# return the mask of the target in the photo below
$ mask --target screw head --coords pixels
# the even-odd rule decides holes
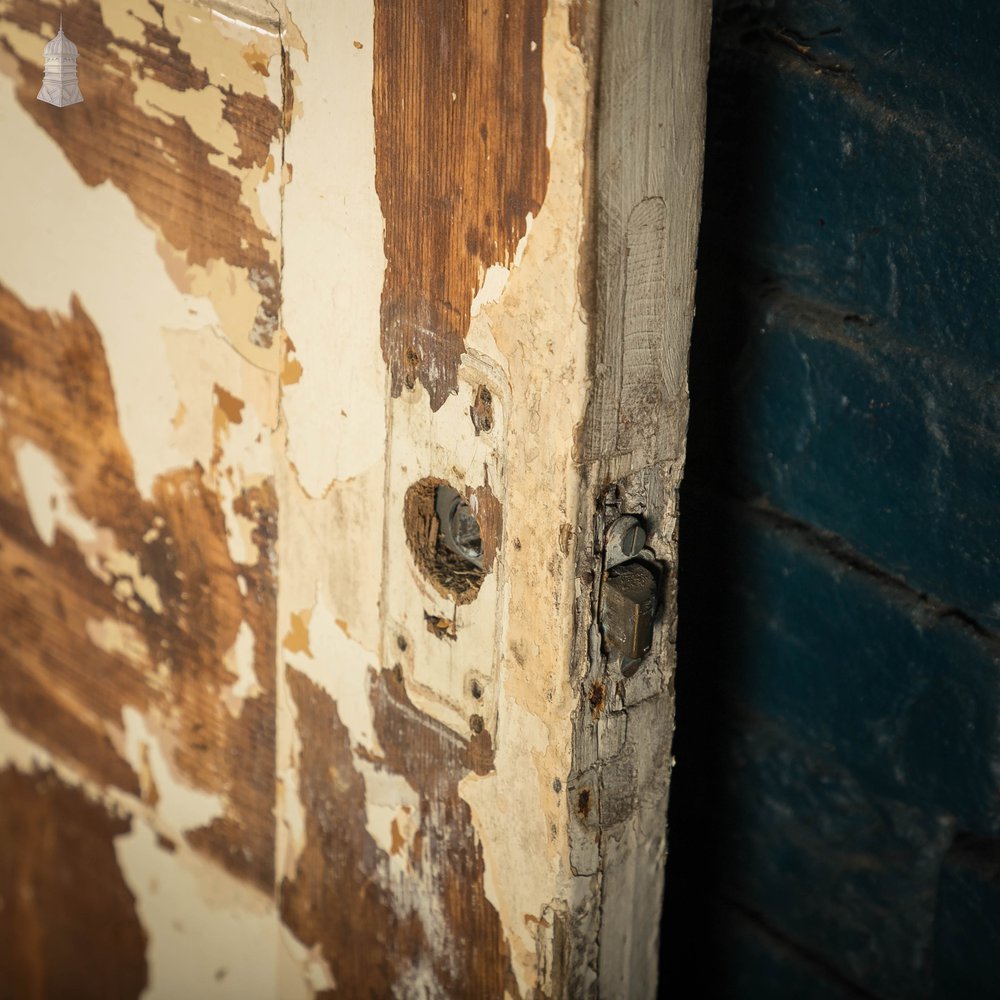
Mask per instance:
[[[639,519],[629,514],[616,519],[609,527],[606,534],[606,569],[634,558],[639,555],[645,545],[646,539],[646,533]]]

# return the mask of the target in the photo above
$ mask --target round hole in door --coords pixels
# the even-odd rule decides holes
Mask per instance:
[[[453,486],[442,479],[427,477],[411,485],[406,492],[403,505],[404,525],[408,546],[420,571],[439,593],[452,599],[458,604],[467,604],[476,598],[487,571],[484,565],[484,546],[479,522],[467,501]]]

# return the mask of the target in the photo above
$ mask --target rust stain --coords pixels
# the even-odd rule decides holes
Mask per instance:
[[[3,970],[2,995],[34,1000],[52,997],[98,997],[121,1000],[138,997],[147,986],[146,934],[136,913],[136,902],[120,871],[114,847],[115,838],[130,832],[131,820],[114,816],[48,771],[25,774],[9,769],[0,772],[0,908],[0,966]]]
[[[599,681],[595,681],[593,684],[589,693],[588,699],[591,710],[592,718],[596,719],[600,716],[605,704],[606,693],[605,686]]]
[[[391,821],[390,828],[391,843],[390,846],[390,854],[394,856],[399,854],[405,845],[405,840],[400,832],[397,820],[395,818]]]
[[[294,358],[295,350],[294,341],[285,333],[282,339],[282,362],[280,376],[280,381],[282,386],[292,385],[300,381],[303,373],[303,367],[299,361]],[[285,166],[290,169],[291,165],[286,163]]]
[[[454,620],[444,617],[425,613],[424,618],[426,627],[429,633],[440,639],[446,639],[457,640],[457,635]]]
[[[255,345],[268,348],[277,329],[280,296],[274,234],[258,228],[249,207],[243,202],[240,176],[209,161],[218,150],[197,135],[183,118],[173,116],[170,124],[141,110],[136,97],[140,79],[147,76],[179,92],[203,90],[211,85],[206,71],[198,69],[163,22],[142,21],[144,38],[142,43],[116,37],[104,23],[97,0],[78,0],[73,9],[73,39],[77,46],[86,99],[70,116],[36,99],[40,66],[11,53],[18,66],[17,96],[20,104],[59,146],[85,183],[94,187],[108,180],[129,197],[142,217],[149,218],[172,246],[185,254],[187,264],[204,266],[216,258],[246,269],[262,300],[250,336]],[[290,120],[290,113],[261,97],[229,90],[224,97],[224,116],[236,131],[242,155],[229,161],[237,169],[264,164],[269,146]],[[4,19],[41,38],[42,26],[58,23],[61,6],[41,0],[9,0]],[[129,50],[139,62],[133,70],[120,51]]]
[[[441,995],[480,997],[520,996],[499,916],[485,895],[483,859],[468,806],[458,793],[458,784],[470,771],[471,744],[418,711],[390,671],[371,672],[371,696],[376,734],[385,756],[369,760],[379,769],[404,777],[420,798],[419,825],[411,841],[408,860],[421,895],[431,892],[437,896],[429,908],[445,920],[444,932],[424,926],[419,911],[400,904],[385,887],[388,857],[365,830],[365,782],[355,767],[348,733],[330,696],[304,676],[289,667],[289,683],[296,706],[301,746],[300,791],[306,815],[306,844],[293,879],[282,884],[281,904],[284,921],[308,947],[319,945],[338,986],[339,995],[361,998],[391,996],[393,986],[412,973],[415,956],[431,966]]]
[[[545,194],[549,167],[543,94],[542,43],[545,0],[504,0],[489,4],[463,0],[448,4],[430,0],[376,0],[374,31],[374,101],[376,144],[376,186],[385,219],[386,268],[381,307],[382,350],[390,371],[393,396],[421,381],[429,395],[431,408],[436,411],[457,388],[457,375],[473,298],[489,265],[511,265],[529,213],[537,217]]]
[[[114,396],[100,334],[75,296],[67,317],[30,309],[0,284],[0,498],[0,626],[6,658],[0,676],[0,708],[14,726],[100,784],[114,785],[137,796],[150,793],[108,734],[122,731],[122,710],[129,705],[153,717],[169,738],[172,762],[187,784],[223,796],[227,811],[210,826],[186,834],[190,843],[223,862],[230,871],[270,890],[274,876],[275,585],[276,497],[269,481],[239,493],[233,508],[253,523],[254,563],[234,563],[228,551],[225,519],[208,470],[196,466],[171,470],[154,481],[151,501],[136,489],[131,457],[118,428]],[[13,449],[20,440],[32,442],[56,464],[81,515],[104,530],[119,551],[129,553],[159,594],[159,614],[143,602],[118,600],[115,585],[94,574],[93,561],[64,529],[57,530],[51,547],[39,538],[20,487]],[[224,660],[244,621],[254,634],[254,669],[261,691],[235,720],[220,695],[232,682]],[[140,639],[149,656],[131,657],[101,649],[89,640],[87,621],[115,619]]]
[[[265,77],[269,77],[269,55],[254,45],[252,44],[245,47],[242,54],[244,60],[248,66],[260,74]]]
[[[242,413],[245,403],[216,383],[213,388],[215,396],[217,410],[229,424],[242,424]]]
[[[290,613],[289,629],[282,642],[282,647],[294,653],[301,652],[313,658],[309,643],[309,622],[311,617],[312,609],[307,609],[299,613]]]

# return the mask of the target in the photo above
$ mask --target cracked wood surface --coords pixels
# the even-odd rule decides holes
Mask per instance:
[[[23,863],[0,871],[0,912],[15,994],[130,996],[644,996],[653,992],[670,739],[676,483],[683,463],[686,357],[700,170],[707,3],[605,7],[583,2],[455,4],[358,0],[329,9],[317,0],[80,0],[72,5],[0,0],[0,126],[15,155],[2,162],[4,230],[23,234],[0,254],[0,844]],[[617,510],[643,513],[668,580],[655,653],[628,684],[610,674],[593,642],[595,522]],[[467,501],[482,531],[482,581],[468,594],[438,567],[437,514],[405,515],[416,483],[448,484]],[[59,110],[36,100],[42,48],[62,14],[79,56],[83,104]],[[53,885],[78,886],[58,910]]]

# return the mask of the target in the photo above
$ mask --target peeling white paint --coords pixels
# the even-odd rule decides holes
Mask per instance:
[[[172,854],[158,846],[154,830],[137,817],[129,834],[114,840],[120,868],[136,899],[137,910],[148,936],[149,984],[142,995],[145,1000],[175,1000],[180,997],[214,998],[225,1000],[269,1000],[276,995],[280,977],[282,1000],[310,1000],[311,994],[301,968],[310,960],[308,953],[286,930],[279,930],[280,918],[272,899],[257,892],[180,843]],[[299,965],[299,976],[281,976],[282,960]]]
[[[485,776],[470,774],[459,784],[459,793],[469,805],[484,852],[484,887],[488,899],[505,918],[505,927],[513,953],[514,967],[523,996],[529,991],[536,960],[535,926],[524,917],[542,918],[542,911],[552,897],[538,891],[546,886],[551,894],[558,884],[561,862],[548,828],[553,818],[565,836],[565,823],[548,814],[556,813],[561,801],[552,791],[547,758],[551,734],[544,721],[522,708],[515,699],[501,696],[503,708],[496,739],[495,772]],[[525,808],[525,803],[535,798],[552,803],[557,809]]]
[[[118,598],[128,603],[133,595],[154,612],[158,614],[162,613],[163,607],[158,586],[152,577],[142,573],[138,557],[132,553],[119,550],[115,550],[107,553],[103,561],[104,578],[114,581],[113,588]]]
[[[151,662],[150,653],[144,637],[130,624],[111,618],[105,618],[100,620],[88,619],[85,624],[86,633],[91,642],[104,652],[123,656],[135,667],[147,667]]]
[[[499,300],[510,274],[510,269],[500,264],[491,264],[482,279],[482,283],[471,303],[471,316],[476,317],[485,303],[493,303]]]
[[[408,868],[407,855],[420,822],[420,801],[417,792],[404,777],[391,773],[368,760],[357,759],[355,765],[365,780],[366,829],[379,847],[389,858],[391,867],[404,871]]]
[[[51,456],[30,441],[16,440],[11,443],[16,467],[31,519],[39,538],[48,546],[54,546],[57,528],[61,529],[79,542],[96,544],[98,540],[97,526],[93,521],[82,516],[72,499],[68,481]]]
[[[62,155],[52,155],[52,141],[15,100],[13,79],[0,72],[0,131],[17,155],[0,158],[0,188],[18,195],[0,199],[0,230],[19,234],[19,253],[5,256],[3,282],[31,308],[44,308],[68,314],[71,295],[75,294],[102,334],[115,393],[120,429],[133,459],[138,489],[150,498],[153,480],[164,469],[188,463],[172,444],[170,418],[179,405],[160,333],[162,327],[194,328],[217,321],[213,309],[203,300],[179,293],[164,271],[153,232],[139,221],[128,197],[108,182],[89,188]],[[79,267],[79,262],[93,256],[100,246],[101,267]]]
[[[126,706],[122,712],[124,731],[124,755],[143,782],[147,771],[158,799],[156,809],[158,817],[171,829],[180,833],[207,825],[225,813],[225,803],[220,795],[193,788],[177,778],[158,739],[151,730],[145,716],[132,706]]]
[[[283,322],[303,369],[300,381],[283,389],[283,408],[288,424],[288,449],[302,487],[310,497],[322,496],[333,481],[357,476],[383,460],[386,372],[380,349],[380,300],[385,265],[381,208],[375,191],[374,124],[372,113],[374,8],[371,0],[332,5],[309,3],[296,8],[296,21],[310,45],[310,59],[293,50],[290,61],[296,76],[296,102],[302,109],[305,123],[292,129],[285,146],[286,159],[294,166],[293,179],[284,192]]]
[[[370,673],[374,666],[371,656],[365,648],[349,637],[335,619],[324,600],[320,596],[313,607],[309,622],[309,643],[311,654],[284,649],[282,659],[321,687],[336,703],[339,718],[348,731],[352,748],[359,747],[374,755],[381,755],[382,751],[375,732],[373,710],[369,695]]]
[[[240,715],[245,699],[258,697],[263,692],[254,669],[255,639],[253,631],[246,621],[240,623],[233,647],[227,652],[224,662],[227,671],[236,677],[236,681],[223,692],[223,699],[227,708],[234,717]]]

